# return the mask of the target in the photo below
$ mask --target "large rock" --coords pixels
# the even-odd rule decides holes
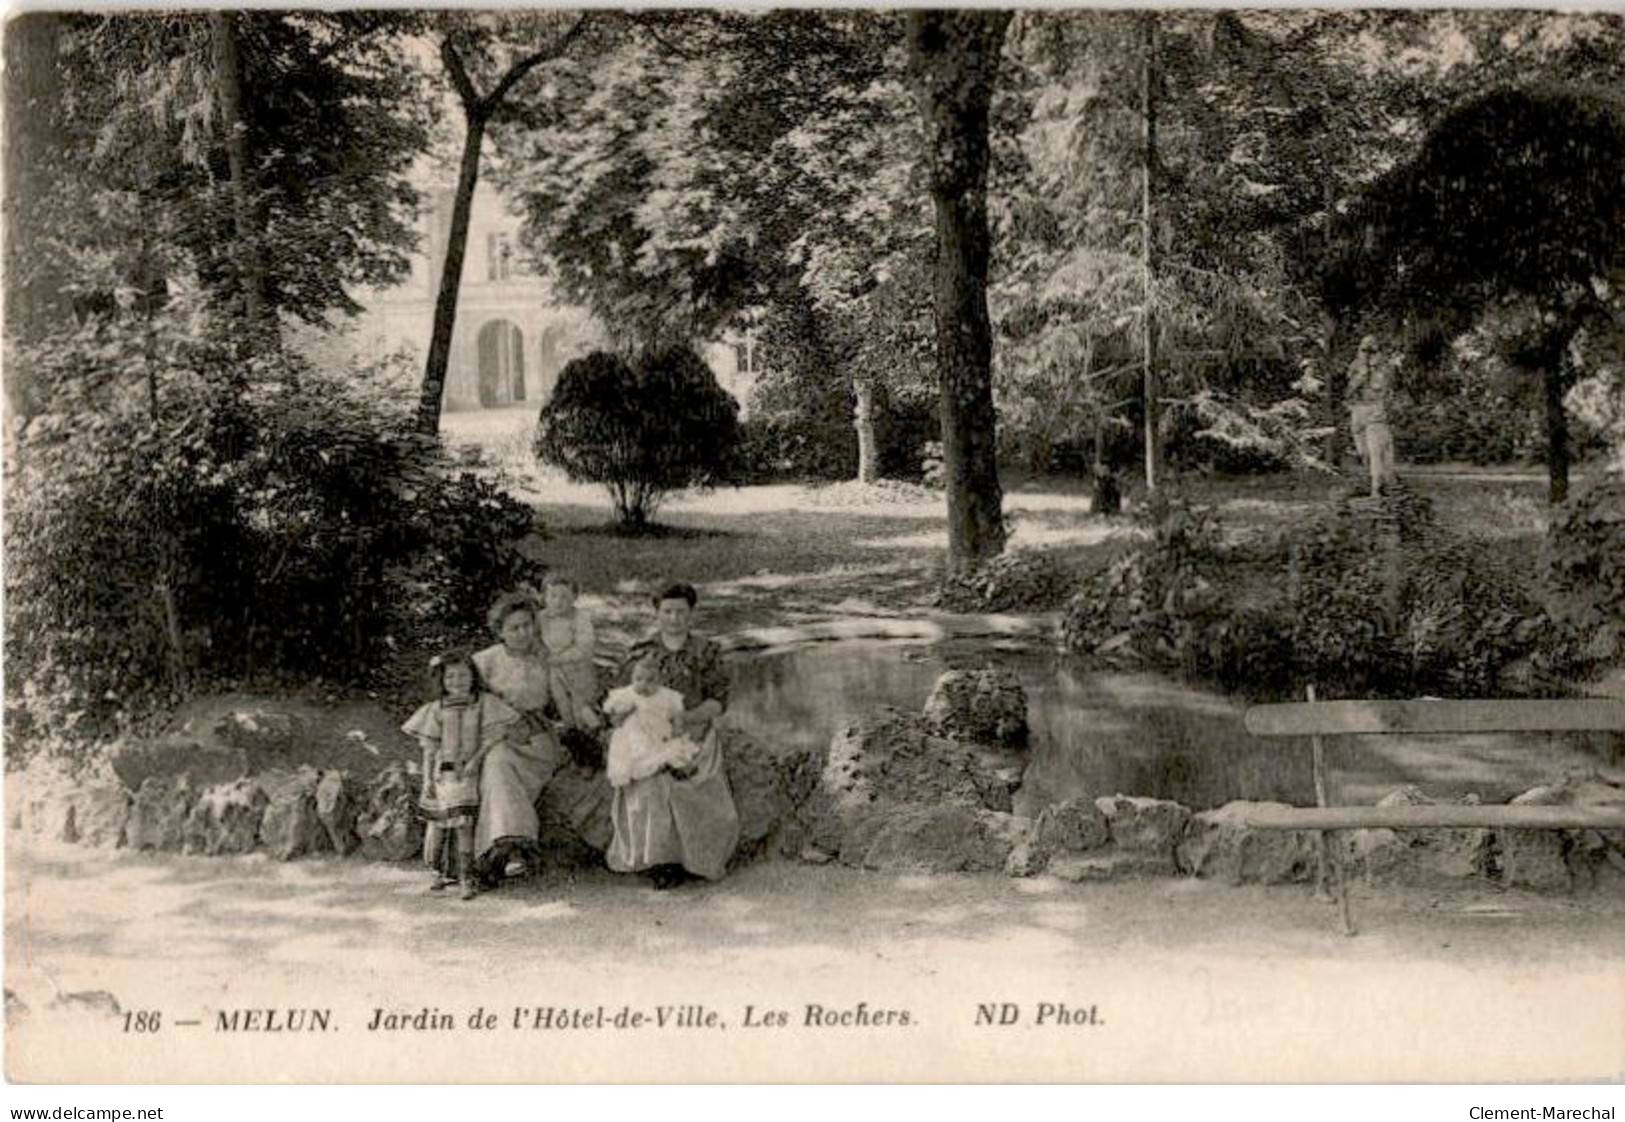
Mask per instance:
[[[185,828],[185,852],[206,855],[242,854],[253,851],[259,843],[261,825],[270,799],[258,782],[246,779],[213,787],[203,792],[191,809]]]
[[[321,777],[316,769],[307,767],[290,774],[273,774],[260,777],[258,781],[270,797],[261,823],[260,836],[265,850],[276,859],[285,861],[298,857],[330,850],[332,846],[317,806],[317,790]]]
[[[1107,839],[1105,846],[1090,851],[1057,854],[1049,866],[1049,873],[1070,880],[1093,880],[1129,877],[1176,875],[1180,870],[1176,858],[1176,849],[1190,820],[1190,810],[1177,802],[1118,794],[1094,799],[1094,806],[1106,823]]]
[[[1495,832],[1495,863],[1501,880],[1508,885],[1538,890],[1569,890],[1593,886],[1600,872],[1607,870],[1625,843],[1625,831],[1507,829]],[[1625,806],[1625,789],[1595,774],[1572,773],[1555,782],[1534,788],[1510,800],[1512,805],[1535,806]]]
[[[1343,839],[1344,853],[1353,873],[1372,884],[1391,883],[1428,883],[1489,875],[1493,864],[1493,837],[1488,830],[1476,828],[1433,828],[1404,830],[1350,830]],[[1382,808],[1433,805],[1438,802],[1413,785],[1393,790],[1375,805]],[[1463,801],[1465,805],[1477,805],[1477,796],[1469,795]]]
[[[179,708],[163,736],[123,747],[114,759],[114,768],[133,791],[148,777],[171,778],[185,774],[197,790],[249,776],[293,772],[302,767],[343,772],[361,786],[392,766],[416,758],[415,748],[399,729],[400,718],[374,702],[357,700],[329,701],[324,699],[229,693],[195,699]]]
[[[1052,860],[1052,854],[1037,843],[1032,831],[1028,829],[1023,836],[1018,837],[1005,861],[1004,871],[1007,876],[1018,878],[1031,877],[1044,872]]]
[[[351,793],[351,782],[343,771],[329,770],[321,773],[315,793],[317,813],[332,848],[341,855],[348,855],[360,846],[360,841],[356,832],[356,824],[360,808],[357,800]]]
[[[173,778],[148,777],[142,784],[133,801],[125,831],[127,845],[132,849],[143,850],[180,851],[185,844],[186,826],[196,795],[187,777],[181,776]]]
[[[1027,742],[1028,728],[1025,691],[1014,673],[1004,669],[948,670],[938,678],[924,706],[922,714],[932,732],[940,736],[980,743],[1020,746]]]
[[[1068,857],[1099,849],[1109,844],[1110,834],[1107,819],[1092,799],[1074,798],[1045,807],[1018,839],[1005,864],[1006,875],[1025,878],[1051,869]],[[1080,875],[1070,879],[1085,879]]]
[[[5,784],[8,807],[8,820],[15,829],[46,840],[71,842],[77,840],[74,798],[79,785],[66,764],[37,754],[23,769],[8,776]]]
[[[89,767],[75,771],[69,763],[40,756],[7,778],[8,821],[14,830],[49,840],[114,848],[122,843],[129,815],[130,795],[104,768]]]
[[[1110,841],[1117,848],[1126,851],[1151,853],[1172,858],[1190,820],[1191,812],[1183,805],[1173,801],[1118,794],[1096,798],[1095,804],[1107,822]]]
[[[362,854],[370,860],[404,861],[421,859],[423,846],[424,825],[416,809],[416,800],[421,788],[421,778],[410,773],[404,765],[399,763],[374,777],[367,787],[358,812],[355,828],[360,840]]]
[[[920,718],[889,709],[839,730],[832,739],[818,782],[819,789],[850,806],[875,801],[916,802],[928,805],[954,803],[1009,813],[1014,793],[1019,787],[1025,762],[1020,752],[979,744],[966,744],[941,738]]]
[[[936,736],[921,717],[885,710],[841,730],[833,738],[806,815],[808,851],[836,856],[844,863],[869,867],[924,868],[1002,868],[1022,830],[1010,824],[1028,822],[1012,816],[1012,795],[1019,785],[1023,762],[1019,751],[957,742]],[[995,819],[968,812],[991,812]]]
[[[1066,853],[1053,856],[1049,861],[1045,871],[1050,875],[1070,882],[1105,881],[1125,879],[1140,879],[1171,876],[1178,871],[1169,857],[1146,851],[1126,851],[1109,845],[1103,849],[1082,853]]]
[[[768,848],[799,853],[803,831],[800,826],[800,812],[818,784],[823,761],[818,753],[807,750],[774,750],[759,744],[740,730],[723,727],[722,748],[729,785],[740,820],[740,854],[747,857]]]
[[[117,780],[88,779],[75,794],[73,801],[74,822],[73,839],[82,845],[111,848],[124,844],[127,826],[131,811],[131,795]]]
[[[1257,829],[1245,824],[1250,814],[1261,808],[1282,808],[1282,803],[1235,801],[1214,810],[1200,812],[1192,816],[1178,849],[1179,866],[1197,876],[1223,879],[1232,884],[1281,884],[1310,880],[1315,874],[1319,860],[1319,843],[1313,831]]]
[[[119,744],[111,756],[111,767],[126,788],[137,792],[148,779],[171,781],[184,777],[194,789],[201,790],[233,782],[249,774],[248,757],[242,750],[223,745],[207,743],[198,738],[180,734],[169,734],[150,741],[130,741]]]
[[[953,872],[1003,870],[1030,822],[1010,814],[955,804],[931,807],[916,804],[896,807],[890,815],[865,817],[844,839],[838,857],[845,864],[886,872]]]
[[[1106,816],[1093,800],[1082,798],[1073,798],[1046,808],[1038,816],[1035,830],[1037,843],[1052,854],[1077,853],[1100,848],[1111,840],[1110,827]]]

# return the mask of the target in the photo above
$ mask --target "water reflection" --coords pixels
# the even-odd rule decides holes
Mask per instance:
[[[952,666],[1000,665],[1016,672],[1027,690],[1032,734],[1031,759],[1015,809],[1026,814],[1071,796],[1122,793],[1172,799],[1201,810],[1241,799],[1313,802],[1308,744],[1297,740],[1261,740],[1242,728],[1243,703],[1151,673],[1080,673],[1044,652],[995,650],[973,643],[926,645],[881,641],[847,641],[772,653],[735,654],[731,719],[767,744],[820,748],[840,726],[883,705],[918,712],[939,673]],[[1338,737],[1325,742],[1335,802],[1370,803],[1403,784],[1416,784],[1440,799],[1475,790],[1488,801],[1504,799],[1575,766],[1595,767],[1600,757],[1551,738],[1477,737]]]

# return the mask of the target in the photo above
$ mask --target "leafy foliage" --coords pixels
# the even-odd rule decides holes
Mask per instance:
[[[1513,292],[1548,299],[1574,284],[1588,289],[1594,277],[1607,276],[1625,249],[1625,118],[1613,100],[1572,89],[1501,89],[1464,104],[1439,121],[1416,156],[1378,180],[1340,226],[1346,241],[1322,275],[1329,306],[1342,311],[1443,304],[1473,314],[1491,301]]]
[[[156,240],[182,253],[206,288],[223,293],[236,283],[233,261],[251,253],[266,263],[263,295],[271,307],[318,324],[332,312],[356,313],[352,285],[386,285],[406,275],[419,198],[407,175],[430,141],[434,109],[423,93],[422,75],[401,60],[389,17],[371,13],[240,12],[244,141],[252,155],[251,184],[257,232],[248,245],[235,236],[226,177],[225,141],[215,100],[206,13],[80,15],[69,18],[59,64],[69,79],[60,102],[50,107],[61,143],[78,157],[63,164],[41,219],[59,239],[58,252],[129,258]],[[123,284],[142,283],[132,263],[119,270]]]
[[[566,365],[538,419],[534,449],[541,461],[562,468],[572,480],[605,484],[620,522],[631,529],[647,526],[664,496],[672,491],[719,482],[735,462],[739,406],[721,386],[704,360],[687,344],[644,353],[629,362],[610,352],[595,352]]]
[[[961,612],[1041,612],[1055,610],[1068,600],[1073,582],[1072,575],[1048,552],[1034,550],[1011,550],[963,571],[948,574],[938,602],[946,610]]]
[[[529,564],[510,544],[533,527],[530,511],[470,475],[457,475],[432,443],[401,435],[402,419],[348,388],[383,372],[364,367],[327,373],[303,367],[290,375],[273,367],[288,359],[258,359],[243,370],[227,342],[172,313],[149,321],[103,321],[10,354],[7,369],[23,369],[55,392],[22,436],[21,469],[10,482],[6,536],[8,699],[24,732],[75,739],[106,735],[197,688],[266,673],[285,680],[360,681],[388,647],[425,623],[476,620],[492,589],[528,573]]]
[[[1546,582],[1554,618],[1566,628],[1574,641],[1577,662],[1618,666],[1625,658],[1625,476],[1607,472],[1582,489],[1556,512],[1548,533],[1546,557]]]
[[[1259,551],[1224,544],[1210,513],[1165,499],[1152,517],[1150,540],[1085,579],[1063,618],[1062,637],[1068,649],[1098,658],[1171,667],[1253,695],[1295,692],[1313,682],[1324,696],[1479,696],[1519,688],[1513,671],[1520,661],[1537,657],[1546,678],[1563,671],[1568,657],[1557,647],[1561,635],[1524,582],[1485,559],[1481,549],[1437,527],[1426,500],[1402,489],[1385,495],[1379,507],[1347,502]]]

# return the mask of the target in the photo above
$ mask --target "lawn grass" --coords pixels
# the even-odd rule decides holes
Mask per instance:
[[[443,433],[452,447],[478,448],[483,469],[537,509],[548,531],[549,563],[571,571],[602,613],[629,621],[641,611],[648,593],[672,579],[695,583],[707,600],[707,627],[720,630],[850,614],[916,614],[930,612],[946,558],[945,502],[940,496],[922,494],[907,502],[906,488],[879,489],[867,500],[851,486],[778,484],[674,495],[661,507],[654,532],[634,537],[614,526],[607,494],[599,487],[572,483],[536,464],[529,450],[533,408],[447,415]],[[1545,481],[1530,470],[1430,469],[1402,475],[1432,502],[1441,527],[1482,545],[1485,557],[1534,584],[1546,525]],[[1005,481],[1005,507],[1012,529],[1010,548],[1042,549],[1079,574],[1105,562],[1143,536],[1130,517],[1098,517],[1089,509],[1088,482],[1077,478],[1010,478]],[[1265,543],[1331,506],[1358,481],[1322,473],[1290,472],[1256,476],[1185,475],[1171,481],[1196,504],[1214,507],[1229,543]],[[1243,580],[1275,578],[1263,572],[1239,575]],[[1144,496],[1132,490],[1126,500],[1137,507]]]

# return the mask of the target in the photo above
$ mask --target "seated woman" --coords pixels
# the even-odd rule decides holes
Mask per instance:
[[[618,872],[646,872],[659,890],[672,887],[693,875],[713,880],[721,877],[739,839],[739,821],[725,773],[716,722],[726,707],[730,684],[716,645],[690,631],[697,594],[691,584],[671,584],[654,599],[659,622],[656,635],[632,647],[617,682],[630,683],[634,666],[644,662],[658,669],[659,682],[682,695],[685,708],[674,730],[699,744],[698,754],[677,775],[670,767],[615,788],[611,810],[614,837],[607,854],[608,866]]]
[[[500,596],[488,614],[488,623],[500,641],[472,656],[486,689],[520,714],[519,728],[485,757],[480,775],[480,808],[476,823],[475,847],[486,882],[525,871],[525,862],[535,858],[539,824],[535,803],[544,787],[567,759],[544,712],[551,698],[547,657],[537,629],[539,606],[529,594],[512,592]]]

